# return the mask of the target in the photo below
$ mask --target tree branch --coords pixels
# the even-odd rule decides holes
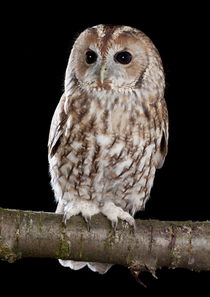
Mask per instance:
[[[91,230],[88,231],[84,219],[80,216],[72,217],[67,223],[66,228],[62,222],[62,215],[51,213],[4,209],[0,208],[0,259],[10,262],[26,257],[36,257],[68,259],[84,261],[119,264],[129,267],[134,270],[143,271],[148,270],[153,273],[159,268],[165,267],[172,268],[184,268],[196,271],[206,270],[210,270],[210,222],[195,222],[189,221],[183,222],[148,220],[136,220],[136,231],[134,235],[132,228],[121,222],[119,222],[116,233],[112,229],[108,220],[102,215],[97,215],[91,218]]]

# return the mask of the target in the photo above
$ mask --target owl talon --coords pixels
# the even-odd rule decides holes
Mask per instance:
[[[117,221],[112,221],[112,226],[114,233],[115,234],[116,234],[117,226]]]
[[[136,235],[136,224],[134,220],[134,223],[132,227],[134,227],[132,229],[133,235]]]
[[[125,229],[130,230],[130,233],[131,231],[134,236],[136,233],[136,225],[134,220],[134,218],[132,222],[124,221],[126,220],[122,221],[122,227]]]
[[[65,212],[62,219],[62,224],[63,224],[65,228],[66,226],[67,218]]]
[[[109,201],[102,206],[100,210],[112,223],[112,226],[114,230],[114,233],[116,233],[118,219],[120,219],[124,221],[128,224],[133,227],[134,231],[135,229],[135,221],[133,217],[127,212],[123,210],[119,207],[114,204],[113,202]]]
[[[91,229],[91,219],[92,218],[89,217],[85,218],[85,220],[87,224],[87,229],[89,233]]]

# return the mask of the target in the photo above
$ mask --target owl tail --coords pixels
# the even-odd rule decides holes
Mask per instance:
[[[81,269],[87,265],[89,269],[90,269],[94,272],[98,272],[100,274],[104,274],[111,268],[112,264],[99,263],[93,262],[88,262],[90,263],[84,262],[79,262],[71,260],[61,260],[59,259],[60,264],[63,266],[68,267],[74,270],[78,270]]]

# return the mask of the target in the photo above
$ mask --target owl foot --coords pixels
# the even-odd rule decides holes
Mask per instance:
[[[91,225],[91,217],[94,215],[99,213],[99,209],[96,204],[95,205],[92,201],[84,200],[75,200],[70,202],[69,202],[65,205],[64,210],[63,223],[66,227],[66,223],[72,216],[80,214],[82,215],[87,223],[87,227],[88,231],[90,231]]]
[[[135,221],[133,217],[127,212],[125,211],[120,207],[116,206],[113,202],[109,201],[110,202],[106,202],[100,209],[100,212],[103,214],[111,221],[114,232],[116,232],[117,225],[118,221],[118,219],[120,219],[127,222],[129,225],[133,226],[133,230],[135,233]]]

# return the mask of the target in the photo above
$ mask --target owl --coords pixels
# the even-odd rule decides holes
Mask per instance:
[[[63,214],[65,223],[72,216],[81,214],[90,226],[91,217],[96,214],[101,213],[107,217],[115,230],[119,218],[133,226],[135,225],[134,215],[138,210],[143,210],[150,195],[156,169],[162,167],[167,152],[168,136],[168,115],[164,95],[165,79],[161,59],[157,50],[150,39],[140,30],[127,26],[98,25],[87,29],[79,35],[74,44],[69,59],[65,76],[64,92],[56,109],[52,121],[49,136],[49,166],[51,177],[51,183],[57,203],[56,213]],[[69,260],[60,260],[61,265],[77,270],[87,265],[90,269],[103,274],[110,268],[112,264],[100,263],[88,263]]]

